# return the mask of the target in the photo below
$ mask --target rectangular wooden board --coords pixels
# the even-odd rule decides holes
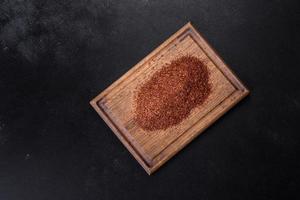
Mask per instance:
[[[195,28],[189,23],[188,23],[137,64],[121,77],[91,101],[90,103],[97,112],[109,126],[115,134],[141,165],[149,175],[160,167],[167,161],[232,107],[249,93],[248,89],[246,88],[232,71],[224,62]],[[212,90],[207,100],[200,106],[192,110],[188,118],[177,125],[161,131],[154,131],[148,132],[140,128],[136,123],[134,119],[134,94],[136,89],[151,77],[151,75],[161,69],[166,63],[170,63],[170,61],[184,55],[192,55],[197,57],[203,61],[207,66],[210,72],[210,81],[212,85]]]

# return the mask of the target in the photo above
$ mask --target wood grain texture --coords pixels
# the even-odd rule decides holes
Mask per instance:
[[[125,146],[142,166],[149,175],[156,170],[214,122],[221,116],[249,93],[247,89],[225,63],[209,45],[195,28],[189,23],[188,23],[147,56],[90,102],[90,103]],[[179,124],[164,130],[147,132],[140,128],[134,120],[134,109],[135,107],[134,96],[139,87],[148,80],[157,71],[172,60],[184,55],[192,55],[197,57],[206,64],[210,72],[210,76],[209,80],[212,86],[212,90],[208,98],[203,104],[192,110],[188,118],[184,120]]]

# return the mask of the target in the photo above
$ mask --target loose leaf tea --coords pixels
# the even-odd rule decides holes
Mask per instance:
[[[211,85],[209,82],[209,72],[207,66],[199,59],[193,56],[184,56],[174,60],[169,64],[163,66],[161,70],[153,74],[149,81],[142,85],[137,92],[136,97],[135,119],[137,123],[142,129],[150,131],[165,129],[178,124],[186,118],[187,118],[193,109],[203,103],[209,95],[211,90]]]

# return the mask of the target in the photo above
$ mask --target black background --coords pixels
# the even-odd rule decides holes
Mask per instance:
[[[0,200],[75,199],[214,199],[290,199],[299,187],[299,111],[300,105],[299,84],[299,34],[296,29],[299,25],[299,5],[296,0],[284,1],[241,0],[163,1],[138,0],[134,1],[82,0],[47,1],[39,0],[0,0],[0,182]],[[148,176],[92,108],[89,101],[180,28],[189,20],[193,23],[247,86],[251,89],[251,94],[171,160],[152,176]]]

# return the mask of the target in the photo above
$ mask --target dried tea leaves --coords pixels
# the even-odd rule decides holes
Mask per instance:
[[[174,60],[169,64],[164,66],[161,70],[153,74],[149,81],[140,87],[136,95],[135,119],[140,127],[146,130],[151,131],[163,129],[166,129],[179,123],[189,116],[190,112],[196,107],[202,104],[206,100],[209,95],[211,90],[211,86],[209,82],[209,72],[207,66],[199,59],[193,56],[184,56]]]

